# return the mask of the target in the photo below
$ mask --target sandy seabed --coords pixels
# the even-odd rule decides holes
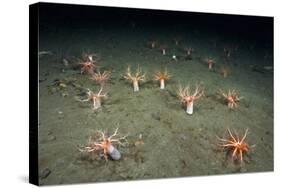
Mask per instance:
[[[40,51],[49,50],[53,54],[40,57],[39,70],[39,170],[40,185],[146,179],[223,174],[251,172],[273,171],[273,73],[269,71],[254,71],[253,67],[273,66],[272,59],[264,59],[264,51],[253,44],[249,44],[245,41],[212,35],[204,35],[196,31],[162,33],[158,31],[149,32],[134,28],[112,31],[101,28],[94,31],[80,28],[69,32],[63,30],[40,35]],[[80,70],[63,64],[62,57],[75,57],[80,58],[83,51],[97,52],[101,58],[98,63],[100,70],[111,70],[111,80],[107,87],[108,98],[103,101],[102,108],[96,112],[91,109],[91,103],[80,103],[76,98],[86,98],[86,87],[98,92],[99,86],[86,74],[80,74]],[[128,134],[127,139],[129,143],[126,147],[118,148],[123,157],[118,161],[92,160],[78,151],[78,146],[86,144],[89,136],[97,130],[101,130],[113,133],[118,126],[121,134]],[[250,153],[250,158],[245,157],[243,164],[235,164],[229,155],[219,149],[217,137],[225,137],[227,128],[237,131],[241,136],[248,127],[249,133],[246,140],[249,145],[257,145]],[[179,83],[183,85],[200,83],[205,89],[205,96],[195,102],[194,115],[187,115],[176,93]],[[133,92],[132,84],[121,78],[129,64],[133,70],[139,66],[146,73],[147,81],[140,84],[140,92]],[[237,89],[243,98],[237,109],[229,110],[226,103],[216,95],[218,90]],[[153,81],[154,72],[166,68],[173,77],[167,82],[165,90],[159,90],[159,83]],[[159,49],[148,49],[147,42],[152,38],[168,45],[167,55],[163,56]],[[176,62],[171,59],[173,54],[180,56],[184,55],[183,47],[191,47],[195,49],[192,60],[188,60],[181,58]],[[227,44],[233,44],[239,46],[232,54],[229,62],[225,62],[223,55],[223,47]],[[208,70],[208,65],[202,60],[211,55],[216,62],[213,72]],[[218,73],[220,65],[225,65],[229,67],[230,73],[228,77],[224,78]],[[173,40],[176,35],[181,37],[180,43],[176,46]],[[143,144],[136,144],[141,136]],[[62,88],[55,84],[59,82],[64,84]]]

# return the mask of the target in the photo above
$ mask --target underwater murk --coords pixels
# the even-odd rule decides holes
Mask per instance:
[[[208,21],[194,20],[184,19],[175,15],[173,19],[160,15],[161,19],[145,14],[145,20],[138,10],[137,15],[128,13],[123,17],[124,12],[118,10],[104,18],[100,16],[109,12],[104,6],[95,9],[103,9],[104,13],[84,13],[84,9],[49,7],[42,8],[39,27],[39,166],[40,185],[148,179],[253,172],[273,171],[273,63],[272,36],[263,38],[252,35],[256,22],[246,21],[250,29],[241,34],[238,26],[247,18],[241,17],[232,23],[225,19],[215,23],[221,16],[209,20],[210,15],[203,15]],[[79,18],[74,16],[79,10],[83,13]],[[220,30],[221,23],[226,23],[221,27],[231,27]],[[273,28],[263,28],[264,32]],[[61,16],[66,22],[61,21]]]

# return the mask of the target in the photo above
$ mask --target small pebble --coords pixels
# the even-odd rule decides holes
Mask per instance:
[[[58,85],[63,88],[66,88],[68,86],[66,85],[67,84],[61,83]]]
[[[51,171],[49,168],[45,168],[41,173],[39,177],[41,178],[39,179],[45,179],[46,178],[50,175]]]
[[[63,97],[67,97],[68,95],[68,93],[61,93],[62,98]]]
[[[179,138],[180,136],[180,139],[185,140],[187,140],[187,136],[183,134],[180,134]]]
[[[48,141],[52,141],[56,140],[56,136],[52,135],[49,135],[47,139]]]
[[[152,113],[152,118],[159,121],[161,120],[160,114],[158,113]]]
[[[67,67],[69,66],[69,63],[67,59],[63,58],[62,61],[64,66]]]

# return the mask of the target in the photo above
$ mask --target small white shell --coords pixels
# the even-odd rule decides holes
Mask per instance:
[[[121,153],[112,145],[110,145],[108,149],[108,153],[113,160],[120,160],[121,156]]]

